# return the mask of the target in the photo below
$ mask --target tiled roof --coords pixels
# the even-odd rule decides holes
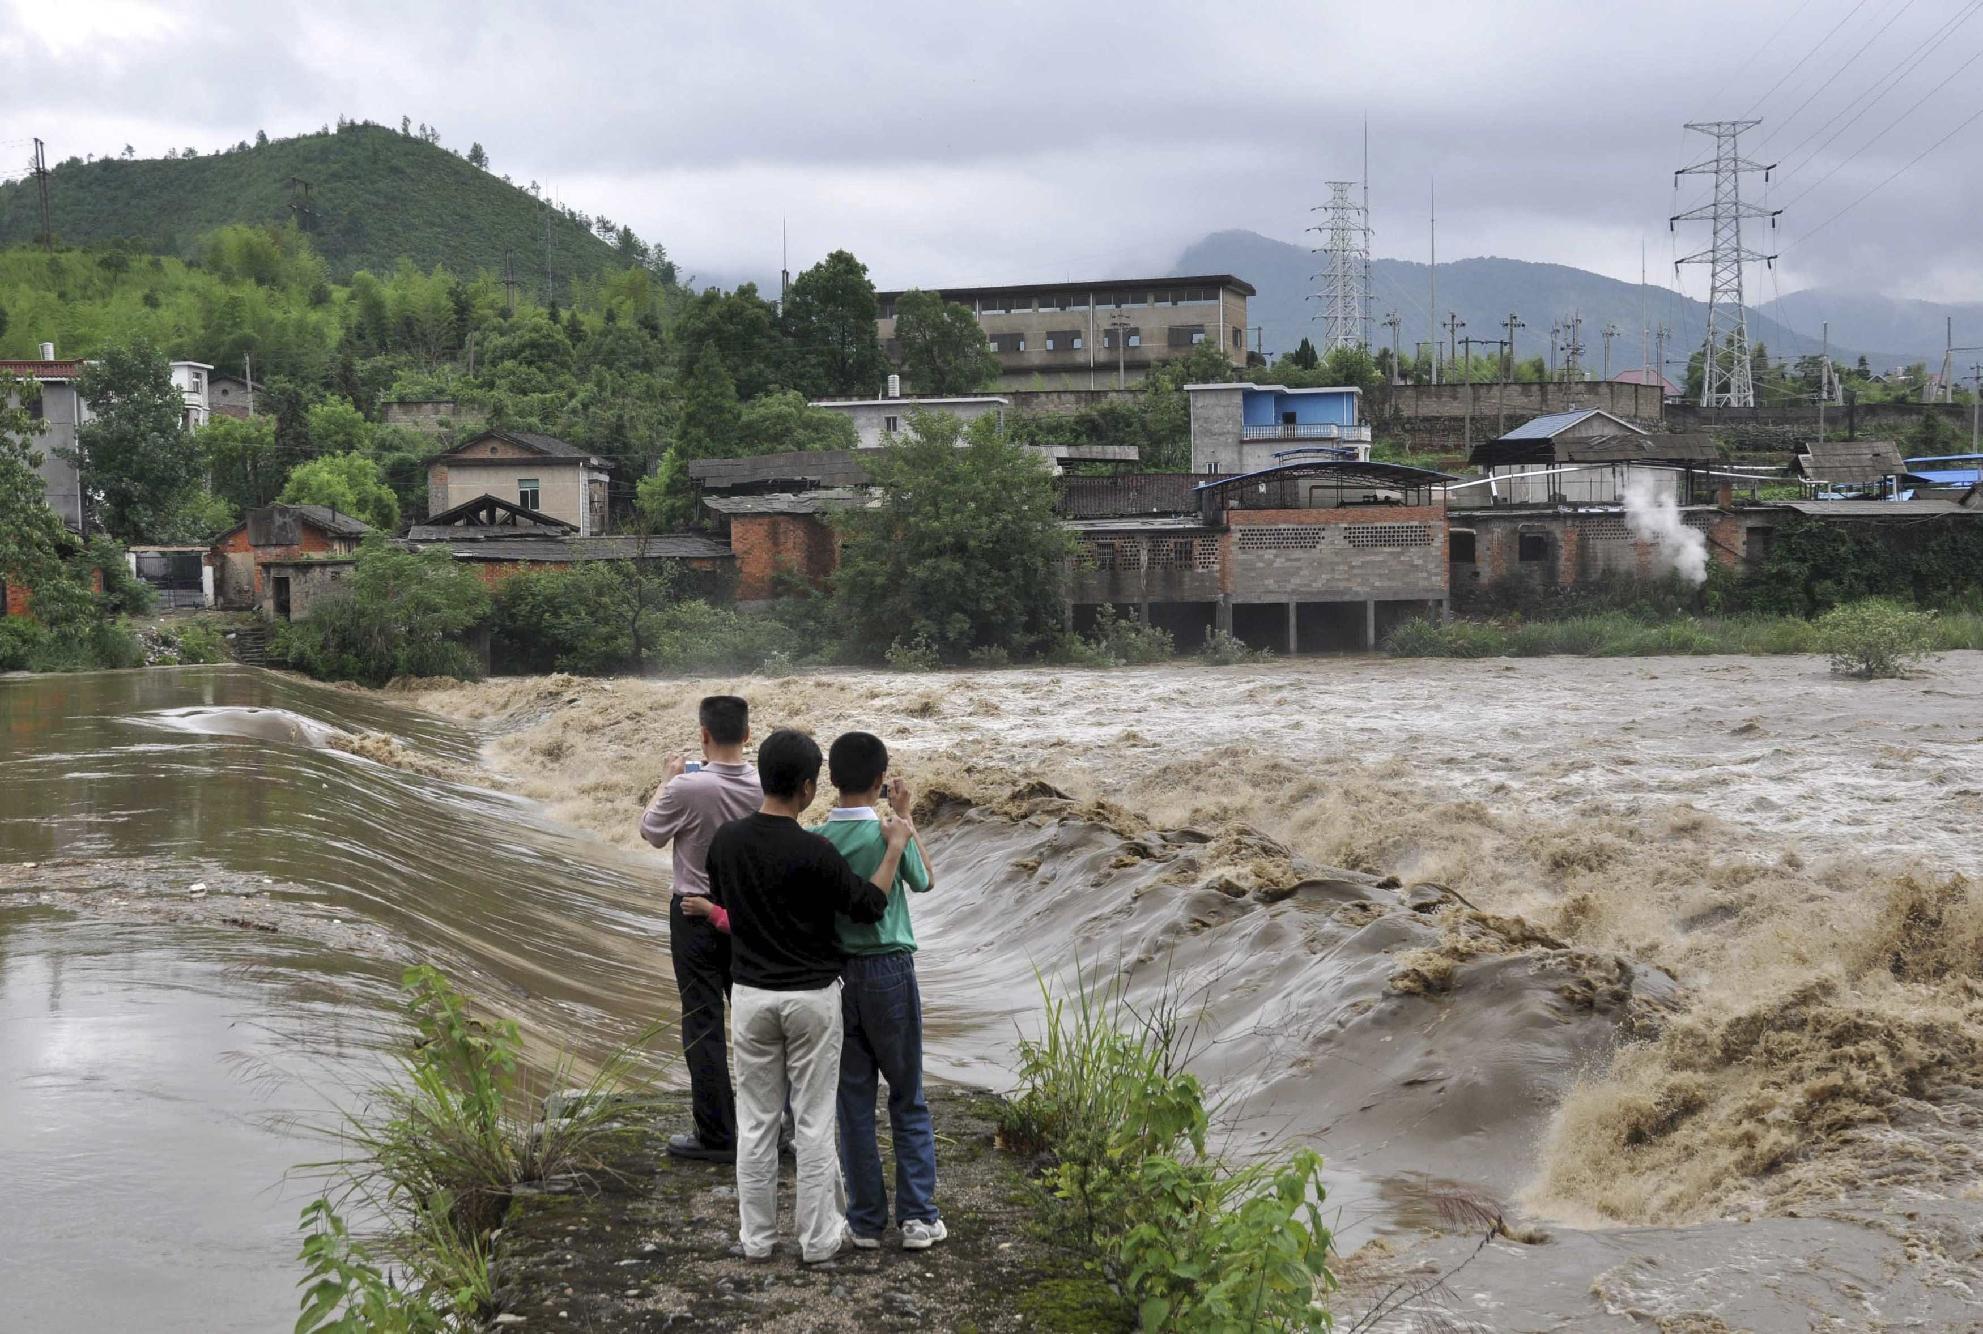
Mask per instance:
[[[824,488],[798,492],[735,496],[721,495],[704,495],[702,503],[714,512],[730,516],[783,514],[788,515],[817,514],[875,504],[875,499],[868,491],[851,488]]]
[[[493,437],[508,441],[545,457],[578,460],[596,457],[591,451],[582,449],[556,437],[540,433],[502,429],[481,431],[441,457],[452,458],[478,443]]]
[[[1616,422],[1621,429],[1632,432],[1638,429],[1606,412],[1594,408],[1561,412],[1536,417],[1510,430],[1499,438],[1505,440],[1541,440],[1552,439],[1563,431],[1596,415],[1603,415]]]
[[[370,531],[370,526],[352,516],[325,506],[309,504],[283,506],[307,517],[313,524],[332,534],[348,536],[360,536]]]
[[[29,359],[0,359],[0,373],[24,378],[53,380],[77,378],[89,363],[82,359],[63,359],[51,360]]]
[[[490,538],[464,542],[448,540],[422,544],[448,546],[457,559],[484,561],[512,561],[530,563],[569,563],[609,560],[653,559],[729,559],[733,554],[727,545],[696,534],[663,534],[644,539],[637,535],[617,535],[585,538],[549,536]]]
[[[1808,479],[1846,485],[1871,485],[1908,470],[1894,441],[1889,440],[1865,441],[1809,441],[1802,446],[1795,462],[1799,472]]]

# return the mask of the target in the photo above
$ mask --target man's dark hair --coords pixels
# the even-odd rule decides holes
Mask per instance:
[[[842,734],[832,742],[828,755],[828,771],[832,784],[842,792],[861,793],[873,788],[889,768],[888,749],[880,738],[867,732],[851,731]]]
[[[699,724],[708,731],[713,742],[719,745],[740,745],[746,740],[749,728],[749,712],[747,700],[735,695],[712,695],[702,698],[699,708]]]
[[[782,800],[797,798],[806,783],[817,779],[822,763],[822,754],[816,742],[808,735],[795,729],[781,728],[772,732],[759,747],[757,761],[761,789],[766,796]]]

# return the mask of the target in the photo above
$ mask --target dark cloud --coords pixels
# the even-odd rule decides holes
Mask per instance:
[[[1057,3],[765,5],[217,4],[77,0],[51,25],[44,5],[11,4],[0,59],[36,77],[8,84],[9,121],[47,138],[57,154],[222,144],[352,117],[433,122],[451,147],[482,141],[499,171],[636,226],[704,273],[775,273],[780,219],[788,220],[796,263],[845,245],[890,285],[1039,278],[1162,266],[1204,231],[1237,226],[1298,240],[1326,179],[1358,176],[1367,115],[1377,252],[1423,258],[1429,187],[1437,179],[1442,255],[1503,254],[1637,276],[1642,241],[1656,279],[1676,255],[1706,244],[1701,229],[1668,239],[1667,215],[1697,201],[1706,183],[1670,175],[1709,146],[1681,122],[1761,113],[1757,157],[1801,146],[1767,192],[1773,206],[1798,196],[1773,240],[1785,257],[1774,284],[1872,287],[1942,298],[1983,296],[1972,222],[1981,192],[1968,137],[1957,137],[1891,184],[1885,178],[1976,108],[1973,80],[1958,76],[1885,134],[1878,133],[1983,47],[1968,0],[1856,7],[1848,0],[1679,0],[1635,6],[1552,0],[1505,6],[1459,3],[1203,5],[1158,1],[1133,7]],[[1850,126],[1848,103],[1893,72],[1893,90]]]

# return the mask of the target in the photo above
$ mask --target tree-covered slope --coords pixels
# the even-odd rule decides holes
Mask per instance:
[[[372,124],[352,123],[338,129],[201,156],[138,160],[66,161],[52,168],[48,180],[52,228],[59,241],[83,246],[127,240],[157,254],[192,255],[201,237],[228,223],[264,224],[291,220],[304,194],[294,181],[308,182],[306,230],[335,278],[360,270],[387,271],[403,256],[425,271],[440,263],[461,276],[503,271],[506,252],[512,252],[517,278],[535,295],[544,289],[547,248],[555,295],[563,300],[571,278],[625,265],[633,257],[594,233],[589,224],[424,139]],[[39,205],[32,177],[0,187],[0,246],[33,242],[39,234]]]

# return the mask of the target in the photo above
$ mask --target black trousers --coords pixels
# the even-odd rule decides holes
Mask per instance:
[[[726,1002],[731,988],[731,950],[729,938],[705,919],[684,914],[679,895],[671,895],[670,938],[672,960],[682,1011],[680,1034],[690,1078],[695,1132],[705,1148],[730,1149],[735,1145],[735,1107],[727,1054]]]

